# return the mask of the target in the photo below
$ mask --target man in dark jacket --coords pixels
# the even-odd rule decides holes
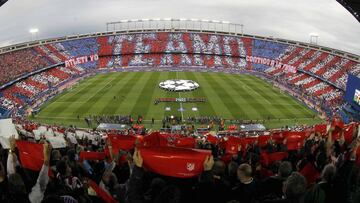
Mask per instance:
[[[336,202],[336,191],[334,190],[333,183],[336,173],[336,168],[333,164],[329,164],[327,165],[326,165],[322,172],[321,179],[321,181],[311,188],[307,193],[306,198],[306,202],[328,203]]]
[[[133,157],[134,166],[129,180],[125,199],[127,203],[145,203],[149,202],[160,203],[179,203],[181,199],[181,194],[180,190],[176,186],[172,185],[165,186],[159,191],[155,193],[152,193],[154,188],[149,188],[149,190],[145,189],[144,179],[145,173],[143,167],[142,169],[143,164],[143,160],[139,151],[135,147],[135,151]],[[154,184],[155,185],[159,186],[158,184]]]
[[[200,201],[207,202],[213,202],[220,203],[229,201],[230,189],[230,183],[225,177],[225,173],[226,167],[225,163],[219,160],[214,161],[213,156],[210,156],[205,159],[204,164],[204,172],[200,175],[199,180],[199,186],[197,194],[199,203]]]
[[[261,193],[262,199],[268,199],[266,200],[273,199],[277,199],[282,197],[283,193],[283,182],[291,175],[292,171],[292,166],[290,162],[285,161],[281,163],[279,167],[278,172],[275,176],[268,177],[270,178],[265,179],[261,185]]]
[[[284,195],[283,198],[274,200],[264,201],[266,203],[304,203],[304,199],[306,191],[307,183],[307,182],[304,176],[297,172],[293,172],[287,179],[284,183],[283,191]]]
[[[250,165],[248,164],[242,164],[238,167],[237,174],[238,178],[241,182],[237,184],[237,186],[232,189],[232,196],[231,194],[232,199],[237,200],[241,203],[250,203],[255,201],[257,196],[258,196],[259,186],[257,182],[252,176],[252,169]]]

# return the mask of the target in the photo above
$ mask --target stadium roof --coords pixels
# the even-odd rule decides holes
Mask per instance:
[[[9,0],[0,0],[0,7],[8,1]]]
[[[201,19],[225,21],[244,25],[244,33],[247,34],[286,39],[304,42],[309,42],[311,33],[318,33],[318,45],[330,47],[360,55],[359,40],[360,24],[339,2],[332,0],[253,0],[236,1],[232,0],[184,0],[180,1],[174,0],[158,0],[154,1],[142,0],[125,0],[119,1],[97,0],[57,0],[53,1],[43,0],[32,0],[30,1],[9,1],[0,7],[0,32],[0,47],[30,41],[34,38],[41,39],[105,31],[107,22],[118,21],[125,19],[153,19],[157,18],[192,19]],[[36,27],[40,31],[34,36],[28,31]],[[33,11],[24,18],[24,12]]]
[[[352,14],[360,23],[360,1],[358,0],[336,0],[341,4],[351,13],[352,13]]]

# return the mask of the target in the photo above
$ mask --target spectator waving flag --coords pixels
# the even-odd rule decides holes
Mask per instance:
[[[36,171],[40,171],[42,167],[44,159],[43,150],[43,144],[34,143],[25,141],[16,141],[16,144],[19,151],[19,156],[22,167]]]
[[[87,160],[104,160],[106,156],[106,153],[104,152],[91,152],[81,151],[79,155],[79,159],[80,161]]]
[[[318,124],[316,125],[315,126],[315,132],[318,132],[322,134],[326,134],[327,130],[327,125],[325,124]]]
[[[145,147],[139,149],[144,161],[144,166],[149,170],[156,173],[166,176],[182,178],[189,178],[194,177],[202,173],[203,169],[203,164],[206,157],[211,155],[211,151],[207,150],[200,150],[183,148],[169,147],[151,147],[147,148]]]
[[[108,135],[108,139],[109,139],[111,143],[113,148],[113,152],[116,153],[121,149],[127,151],[133,149],[135,144],[136,137],[134,136],[122,136],[112,135]]]
[[[191,137],[182,137],[184,138],[180,138],[176,140],[175,145],[177,147],[191,148],[195,148],[195,143],[196,145],[195,138]]]
[[[88,181],[90,187],[96,192],[97,196],[99,196],[104,202],[111,203],[118,203],[113,197],[106,192],[93,181],[91,180]]]

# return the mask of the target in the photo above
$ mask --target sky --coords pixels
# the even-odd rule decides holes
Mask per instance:
[[[0,47],[31,40],[30,28],[39,28],[38,38],[42,39],[67,35],[106,31],[106,22],[117,21],[125,19],[164,18],[173,18],[202,19],[227,21],[244,25],[244,33],[249,34],[308,42],[310,38],[309,33],[315,33],[319,34],[318,44],[360,55],[360,24],[347,10],[334,0],[10,0],[0,8]]]

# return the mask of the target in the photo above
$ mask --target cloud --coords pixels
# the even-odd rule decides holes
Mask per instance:
[[[102,0],[34,0],[28,1],[12,0],[0,8],[0,45],[30,40],[29,29],[33,27],[40,28],[39,37],[44,38],[83,33],[105,31],[105,23],[111,21],[118,21],[124,19],[161,18],[169,17],[176,18],[189,18],[223,20],[244,24],[245,33],[263,36],[270,36],[305,42],[309,42],[309,33],[315,32],[319,34],[319,44],[354,53],[360,55],[360,25],[350,13],[334,0],[231,0]]]

